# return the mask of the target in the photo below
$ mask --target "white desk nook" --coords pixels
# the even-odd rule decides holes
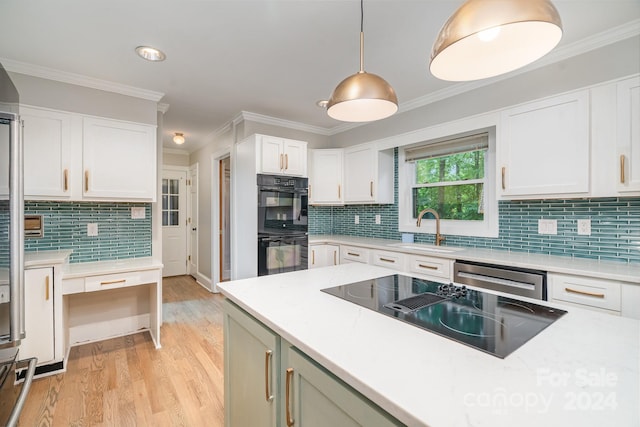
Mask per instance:
[[[21,357],[37,356],[39,360],[40,374],[63,370],[66,366],[66,359],[71,346],[145,331],[149,332],[156,348],[160,348],[160,329],[162,322],[162,262],[149,258],[140,258],[69,264],[68,260],[71,250],[29,252],[25,256],[25,287],[34,294],[33,302],[27,301],[26,318],[35,325],[29,331],[37,331],[26,339],[27,346],[21,347]],[[50,324],[51,328],[42,326]],[[53,321],[48,320],[52,315]]]

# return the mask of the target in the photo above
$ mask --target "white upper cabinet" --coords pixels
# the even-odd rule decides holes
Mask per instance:
[[[20,111],[24,126],[23,136],[24,146],[24,193],[26,199],[49,199],[62,200],[71,198],[71,179],[76,178],[71,175],[71,114],[49,110],[26,107],[21,107]]]
[[[20,106],[21,116],[24,123],[24,177],[25,199],[34,200],[148,201],[152,202],[156,200],[157,178],[156,127],[152,125],[135,123],[27,106]]]
[[[83,199],[94,199],[98,200],[111,199],[144,200],[155,201],[156,187],[156,145],[155,128],[152,126],[113,120],[85,117],[83,121]]]
[[[320,150],[310,150],[309,191],[309,203],[313,205],[339,205],[344,203],[343,194],[343,149],[322,149]]]
[[[307,142],[267,136],[259,136],[260,141],[256,147],[259,152],[257,159],[259,163],[257,168],[259,173],[270,174],[300,176],[306,176],[307,172]]]
[[[497,152],[498,156],[497,181],[498,193],[504,199],[532,198],[559,198],[571,196],[584,196],[589,194],[590,153],[589,124],[589,90],[584,90],[517,106],[502,112]]]
[[[617,141],[618,178],[617,190],[622,194],[630,192],[634,192],[640,194],[640,77],[635,77],[630,79],[622,81],[617,84]]]
[[[374,145],[361,145],[344,149],[344,203],[394,203],[393,187],[394,173],[393,154],[390,150],[380,151]]]

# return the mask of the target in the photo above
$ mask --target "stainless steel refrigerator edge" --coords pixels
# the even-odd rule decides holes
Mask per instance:
[[[23,223],[24,213],[23,190],[23,152],[21,134],[21,122],[18,114],[19,104],[19,95],[4,67],[0,63],[0,425],[12,426],[16,425],[33,377],[37,360],[33,359],[17,362],[20,340],[25,337],[24,302],[24,238]],[[27,376],[22,386],[14,386],[16,364],[28,363]]]

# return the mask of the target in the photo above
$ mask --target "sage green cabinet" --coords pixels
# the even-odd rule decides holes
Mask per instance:
[[[379,408],[365,397],[334,376],[294,347],[286,346],[283,341],[283,353],[286,352],[286,370],[283,365],[285,395],[283,399],[285,404],[283,420],[287,426],[314,427],[330,427],[374,426],[378,427],[403,425]]]
[[[225,393],[225,427],[243,426],[336,427],[359,426],[399,426],[403,425],[361,394],[355,390],[230,301],[223,301],[224,316],[225,364],[224,371]]]
[[[277,427],[278,383],[280,355],[280,337],[225,299],[224,304],[224,347],[225,427],[245,426],[260,427]]]

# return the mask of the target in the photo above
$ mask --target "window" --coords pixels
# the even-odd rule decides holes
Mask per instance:
[[[434,233],[435,224],[427,225],[432,216],[426,214],[422,225],[419,229],[415,223],[419,212],[426,208],[433,208],[440,215],[443,234],[463,235],[493,237],[497,236],[497,203],[494,196],[493,183],[494,145],[495,138],[492,132],[485,131],[444,140],[422,143],[401,150],[399,162],[399,174],[403,178],[399,180],[400,214],[399,223],[400,231]]]
[[[179,189],[180,179],[162,179],[162,226],[175,226],[179,225]]]

